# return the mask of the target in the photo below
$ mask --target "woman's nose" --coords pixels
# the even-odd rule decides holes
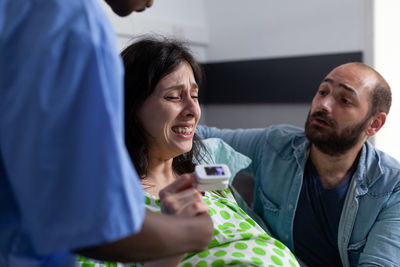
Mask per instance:
[[[197,98],[192,98],[194,97],[190,96],[186,98],[183,111],[183,115],[186,116],[199,117],[200,115],[200,108]]]

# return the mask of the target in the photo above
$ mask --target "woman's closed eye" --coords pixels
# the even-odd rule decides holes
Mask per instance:
[[[179,96],[166,96],[165,99],[168,100],[179,100],[182,98]]]
[[[165,96],[164,99],[171,101],[175,101],[180,100],[184,97],[180,95],[179,96],[175,95],[168,95],[170,96]],[[194,93],[189,96],[193,99],[197,99],[199,98],[198,94],[196,94]]]

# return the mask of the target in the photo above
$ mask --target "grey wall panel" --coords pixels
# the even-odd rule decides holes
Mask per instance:
[[[335,67],[343,63],[355,61],[362,62],[362,52],[350,52],[348,53],[331,54],[268,59],[264,59],[209,63],[203,64],[204,75],[204,79],[200,95],[202,104],[248,104],[255,103],[259,104],[266,103],[309,103],[316,91],[322,79]]]

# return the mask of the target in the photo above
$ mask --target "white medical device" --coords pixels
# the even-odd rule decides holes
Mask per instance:
[[[195,168],[195,173],[197,181],[197,188],[199,191],[216,190],[222,190],[228,188],[228,183],[231,176],[231,173],[227,165],[223,164],[215,164],[213,165],[197,165]]]

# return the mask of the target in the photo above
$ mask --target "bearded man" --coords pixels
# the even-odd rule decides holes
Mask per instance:
[[[232,130],[211,128],[204,126],[198,127],[198,133],[201,138],[220,137],[234,148],[252,159],[252,164],[245,171],[255,177],[254,202],[251,210],[242,200],[241,205],[257,219],[265,223],[266,230],[286,244],[302,262],[310,266],[354,266],[363,265],[396,266],[400,260],[400,163],[374,147],[366,140],[371,136],[375,135],[385,123],[391,104],[391,90],[384,78],[376,71],[365,64],[353,62],[338,66],[329,73],[321,83],[313,99],[310,111],[303,129],[287,125],[272,126],[264,129]]]

